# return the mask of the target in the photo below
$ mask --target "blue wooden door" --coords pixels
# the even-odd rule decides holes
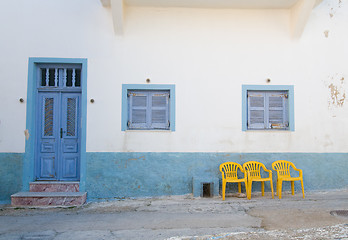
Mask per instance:
[[[79,150],[80,146],[79,129],[79,125],[80,93],[62,93],[61,123],[60,130],[61,135],[60,144],[60,154],[59,173],[58,175],[60,179],[65,180],[77,180],[79,175]]]
[[[50,92],[39,92],[38,97],[38,136],[39,136],[36,156],[36,172],[37,180],[63,180],[74,181],[79,180],[80,152],[80,139],[79,135],[80,113],[80,93],[73,93],[57,91]]]

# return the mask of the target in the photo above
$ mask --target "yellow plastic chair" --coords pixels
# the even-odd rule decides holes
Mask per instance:
[[[246,191],[247,193],[247,175],[246,175],[244,170],[240,164],[232,162],[226,162],[220,165],[220,171],[222,174],[222,199],[225,200],[225,196],[226,184],[228,182],[234,183],[238,183],[238,190],[240,194],[241,192],[241,182],[243,182],[245,183]],[[244,178],[240,178],[240,180],[237,175],[238,169],[240,169],[240,171],[244,173]]]
[[[278,197],[281,199],[282,189],[282,182],[285,181],[291,181],[292,196],[293,194],[294,196],[294,181],[301,181],[301,183],[303,198],[305,198],[304,192],[303,179],[303,174],[301,169],[297,169],[293,163],[289,161],[283,160],[279,160],[272,163],[272,169],[276,171],[277,171],[277,185],[276,183]],[[290,165],[294,170],[299,172],[299,177],[291,177],[290,172]]]
[[[251,199],[252,183],[253,181],[257,181],[261,182],[262,197],[263,195],[264,197],[264,182],[266,181],[270,181],[270,183],[272,194],[272,198],[274,198],[273,186],[272,177],[272,171],[267,169],[264,164],[261,163],[256,161],[250,161],[243,164],[243,167],[247,174],[248,182],[247,190],[248,190],[247,194],[247,198],[250,200]],[[262,179],[261,172],[261,167],[264,171],[269,173],[269,177],[263,178]]]

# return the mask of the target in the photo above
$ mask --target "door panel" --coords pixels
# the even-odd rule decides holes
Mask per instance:
[[[62,164],[63,172],[62,170],[63,175],[62,178],[65,179],[73,179],[77,177],[78,171],[78,156],[71,156],[67,155],[64,157],[63,166]]]
[[[44,153],[54,153],[56,149],[55,150],[55,145],[54,143],[44,142],[41,145],[41,152]]]
[[[77,153],[78,151],[78,143],[75,142],[69,143],[68,140],[65,140],[65,143],[63,145],[63,153]]]
[[[76,93],[62,93],[62,122],[61,126],[62,130],[61,147],[60,156],[61,154],[61,178],[68,180],[71,178],[77,178],[79,174],[79,147],[80,143],[79,138],[79,120],[80,98],[80,94]]]
[[[56,151],[58,148],[58,135],[59,113],[59,93],[40,93],[38,102],[39,116],[38,118],[39,122],[39,132],[38,136],[40,136],[37,149],[39,150],[38,157],[39,160],[36,167],[39,174],[39,179],[56,179],[57,175],[56,176],[57,162],[54,160],[58,159],[58,152]]]
[[[40,163],[41,163],[40,174],[41,178],[50,179],[55,179],[56,172],[55,169],[55,157],[41,157],[40,160],[41,160]]]

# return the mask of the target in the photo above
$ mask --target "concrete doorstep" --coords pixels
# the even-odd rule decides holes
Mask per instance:
[[[266,193],[263,198],[260,193],[253,193],[251,201],[244,198],[228,197],[223,202],[221,197],[205,198],[195,198],[191,195],[152,198],[130,199],[109,202],[89,203],[79,207],[67,208],[19,208],[4,206],[0,208],[0,240],[25,239],[50,240],[83,239],[168,239],[172,240],[207,239],[348,239],[348,219],[345,214],[348,207],[348,190],[326,192],[306,192],[306,198],[302,200],[302,194],[297,192],[294,196],[285,192],[282,199],[272,199],[270,193]]]

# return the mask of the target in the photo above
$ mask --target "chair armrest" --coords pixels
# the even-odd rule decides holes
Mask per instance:
[[[293,168],[294,170],[299,172],[299,177],[302,177],[302,170],[297,168],[293,166]]]
[[[269,177],[272,177],[272,170],[268,170],[268,169],[262,166],[262,167],[264,171],[269,173]]]
[[[272,170],[268,170],[266,167],[261,165],[263,169],[265,172],[269,172],[270,175],[272,175]]]
[[[264,171],[269,172],[269,176],[271,179],[272,175],[272,171],[267,169]]]
[[[301,169],[294,169],[294,170],[299,172],[299,177],[302,177],[303,173]]]

